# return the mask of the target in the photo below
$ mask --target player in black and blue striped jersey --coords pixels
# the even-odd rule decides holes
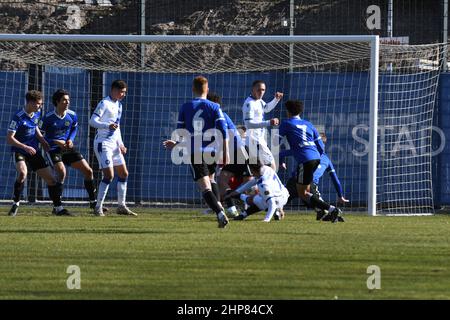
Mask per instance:
[[[52,102],[55,107],[55,109],[47,113],[43,118],[39,127],[43,131],[44,137],[50,146],[48,154],[54,168],[58,182],[63,185],[66,177],[66,165],[71,167],[81,172],[84,178],[84,185],[89,197],[90,207],[95,208],[96,202],[95,187],[93,177],[93,171],[82,155],[75,147],[73,142],[75,139],[78,129],[78,118],[76,112],[69,109],[70,101],[69,92],[63,89],[59,89],[52,95]]]
[[[47,183],[49,195],[54,205],[54,213],[57,215],[70,215],[69,211],[63,208],[61,200],[62,190],[61,184],[57,182],[50,167],[46,161],[42,156],[39,149],[39,142],[43,147],[46,152],[51,148],[44,138],[38,127],[38,123],[41,116],[40,110],[43,103],[42,93],[36,90],[32,90],[26,93],[26,104],[23,109],[15,113],[9,125],[7,135],[7,143],[11,146],[11,150],[15,157],[17,176],[14,185],[13,204],[9,212],[9,216],[17,216],[21,195],[28,172],[28,166]]]
[[[293,155],[297,163],[296,189],[300,198],[311,207],[326,211],[330,216],[331,223],[338,222],[341,210],[329,204],[316,195],[310,192],[310,186],[313,181],[314,174],[320,163],[320,159],[325,150],[323,142],[316,128],[309,122],[300,118],[300,114],[303,112],[304,108],[303,102],[296,100],[290,100],[285,103],[287,111],[288,119],[283,120],[279,128],[279,138],[286,137]]]

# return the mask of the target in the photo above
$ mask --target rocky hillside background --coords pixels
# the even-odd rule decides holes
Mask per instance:
[[[289,18],[289,0],[274,0],[270,1],[244,0],[221,1],[217,0],[146,0],[146,34],[289,34],[289,28],[282,22]],[[64,0],[60,1],[50,0],[0,0],[0,33],[71,33],[94,34],[140,34],[140,0]],[[295,0],[295,34],[373,34],[386,35],[386,22],[387,0]],[[410,36],[410,43],[429,43],[442,41],[442,0],[395,0],[394,5],[394,36]],[[382,29],[370,32],[366,25],[367,7],[372,4],[379,5],[382,12]]]

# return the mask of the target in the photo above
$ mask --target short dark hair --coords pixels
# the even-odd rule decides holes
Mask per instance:
[[[302,101],[298,100],[289,100],[285,102],[285,106],[289,113],[294,116],[299,115],[304,112],[304,105]]]
[[[253,88],[258,85],[261,84],[265,84],[265,82],[261,80],[255,80],[254,82],[253,80],[252,87]]]
[[[64,95],[69,95],[69,92],[63,89],[57,89],[59,90],[55,91],[52,97],[52,102],[55,107],[56,107],[58,103]]]
[[[206,77],[202,76],[198,76],[193,79],[193,84],[192,82],[193,87],[193,91],[198,94],[200,94],[204,93],[205,89],[205,87],[208,83],[208,81]]]
[[[25,98],[27,103],[31,101],[37,102],[38,100],[42,100],[43,98],[43,96],[41,92],[37,90],[31,90],[27,92]]]
[[[123,80],[114,80],[111,85],[111,89],[115,88],[121,90],[127,88],[127,83]]]
[[[213,92],[209,92],[207,95],[207,99],[220,105],[222,105],[222,101],[220,96],[217,93]]]
[[[260,159],[256,158],[250,158],[248,161],[248,166],[251,171],[259,171],[264,165]]]
[[[245,132],[247,131],[247,128],[244,126],[246,125],[241,125],[237,126],[238,131],[239,130],[243,130],[241,131]]]

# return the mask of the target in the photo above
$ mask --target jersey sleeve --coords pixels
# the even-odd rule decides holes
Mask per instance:
[[[177,122],[177,129],[185,129],[186,127],[184,111],[184,104],[180,109]]]
[[[68,140],[74,141],[76,135],[78,130],[78,119],[76,114],[74,114],[72,118],[73,119],[72,126],[71,126],[69,135]]]
[[[108,129],[110,124],[109,123],[101,122],[100,119],[105,112],[106,108],[105,104],[102,99],[102,101],[100,101],[93,113],[89,121],[89,125],[92,127],[99,129]]]
[[[274,109],[280,100],[279,100],[275,98],[273,100],[268,103],[264,106],[264,112],[267,113],[268,113]]]
[[[217,107],[215,110],[215,127],[221,132],[224,139],[228,139],[227,130],[227,125],[225,117],[220,107]]]
[[[329,160],[329,164],[326,170],[330,175],[330,177],[337,193],[338,195],[338,197],[343,197],[343,189],[339,179],[337,175],[331,160]]]
[[[8,127],[8,131],[16,132],[18,130],[20,122],[20,121],[16,114],[10,122]]]
[[[313,132],[313,136],[314,142],[321,156],[325,151],[325,146],[323,142],[319,133],[315,127],[311,124],[310,126]]]

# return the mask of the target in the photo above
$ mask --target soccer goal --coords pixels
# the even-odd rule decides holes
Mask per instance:
[[[44,92],[44,113],[52,110],[51,95],[58,87],[70,91],[72,109],[78,113],[79,129],[75,144],[94,169],[98,180],[99,172],[92,146],[95,131],[87,126],[90,115],[100,99],[108,94],[111,81],[121,78],[128,83],[128,95],[123,101],[122,134],[128,150],[126,158],[130,174],[128,185],[128,201],[132,203],[173,207],[198,207],[201,203],[201,197],[192,180],[188,166],[172,164],[170,153],[160,143],[170,137],[176,126],[179,107],[192,97],[191,82],[194,76],[201,74],[208,77],[210,89],[221,96],[223,109],[237,125],[243,124],[241,108],[254,80],[259,79],[266,83],[267,91],[263,99],[269,102],[276,91],[284,93],[283,101],[265,117],[287,118],[283,102],[289,99],[302,99],[305,104],[304,118],[310,121],[327,137],[326,150],[341,182],[345,195],[351,202],[344,210],[366,211],[370,214],[430,214],[434,212],[431,163],[432,157],[433,111],[444,49],[444,45],[380,45],[378,36],[165,36],[47,35],[1,34],[0,39],[0,122],[5,129],[13,114],[23,106],[25,92],[31,88]],[[4,139],[0,139],[2,159],[0,169],[3,182],[0,188],[0,200],[9,201],[15,177],[14,160]],[[88,198],[83,186],[83,178],[78,171],[69,168],[63,196],[65,201],[83,201]],[[29,179],[23,198],[29,201],[42,200],[47,195],[41,181]],[[336,198],[335,187],[326,173],[318,185],[323,197],[334,204]],[[288,169],[279,173],[285,181],[295,169],[295,162],[288,158]],[[110,188],[109,196],[111,200],[116,198],[114,183]]]

